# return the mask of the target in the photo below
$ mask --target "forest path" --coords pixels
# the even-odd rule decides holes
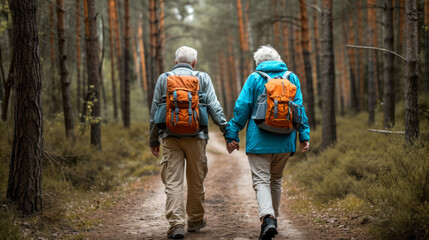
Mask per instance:
[[[255,193],[252,187],[251,176],[246,154],[243,149],[230,155],[226,152],[223,137],[219,134],[210,134],[210,139],[207,146],[207,153],[209,164],[209,171],[205,182],[206,192],[205,202],[207,226],[197,233],[187,233],[185,227],[185,239],[192,239],[196,240],[209,239],[245,240],[250,239],[258,239],[260,228],[260,223],[258,219],[258,208]],[[146,181],[137,181],[128,196],[112,209],[96,213],[93,217],[102,221],[102,226],[87,235],[87,239],[166,239],[166,233],[168,229],[168,224],[164,214],[165,199],[164,186],[161,182],[159,174]],[[286,214],[282,211],[278,224],[279,233],[275,239],[306,239],[304,235],[292,225]],[[282,210],[286,210],[284,201]]]

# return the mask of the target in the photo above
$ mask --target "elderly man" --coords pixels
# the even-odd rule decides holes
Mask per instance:
[[[203,183],[207,173],[207,167],[206,146],[208,138],[207,120],[208,113],[223,133],[227,123],[210,78],[207,73],[194,70],[197,60],[197,50],[182,45],[176,52],[175,65],[171,72],[161,74],[156,83],[150,116],[150,148],[153,155],[159,157],[160,144],[159,137],[163,141],[162,168],[161,177],[165,187],[165,192],[167,196],[166,205],[166,217],[169,221],[170,227],[167,233],[167,238],[178,239],[184,238],[185,210],[183,191],[184,174],[185,170],[188,187],[186,209],[188,217],[188,232],[195,232],[206,226],[206,222],[204,218],[204,199],[205,191]]]
[[[234,117],[227,125],[225,137],[227,142],[226,146],[229,153],[239,148],[239,139],[238,134],[247,124],[246,141],[246,151],[251,170],[253,184],[259,207],[259,217],[262,223],[259,239],[272,239],[277,232],[277,218],[279,214],[283,171],[288,159],[296,150],[296,140],[298,131],[300,144],[303,153],[309,149],[310,130],[302,103],[302,95],[299,81],[297,76],[289,71],[276,50],[268,45],[259,48],[253,55],[257,66],[256,71],[249,76],[235,104]],[[272,78],[281,78],[276,80],[283,81],[278,89],[284,96],[290,92],[296,92],[283,106],[280,100],[276,102],[271,113],[263,116],[281,115],[282,108],[286,110],[284,117],[278,121],[287,120],[292,111],[287,111],[293,104],[301,110],[295,112],[294,118],[299,119],[299,124],[294,123],[293,127],[286,131],[287,128],[279,128],[277,133],[274,127],[262,124],[258,125],[255,117],[261,95],[267,94],[267,81],[271,82]]]

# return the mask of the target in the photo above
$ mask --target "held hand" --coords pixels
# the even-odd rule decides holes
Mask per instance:
[[[308,141],[303,141],[305,142],[301,142],[300,145],[300,150],[301,148],[303,153],[309,150],[310,149],[310,145]]]
[[[160,147],[150,147],[150,149],[153,155],[157,158],[159,157],[159,155]]]
[[[236,148],[239,152],[239,143],[235,141],[233,141],[229,143],[226,142],[226,148],[228,152],[229,153],[231,154]]]

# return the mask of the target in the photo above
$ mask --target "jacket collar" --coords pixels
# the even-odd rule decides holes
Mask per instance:
[[[194,70],[191,65],[190,65],[186,63],[180,63],[176,64],[173,68],[173,70],[174,70],[178,68],[187,68],[191,70]]]
[[[259,64],[256,69],[257,70],[265,72],[281,72],[286,71],[288,70],[286,65],[284,62],[280,61],[276,61],[272,60],[274,61],[266,61]]]

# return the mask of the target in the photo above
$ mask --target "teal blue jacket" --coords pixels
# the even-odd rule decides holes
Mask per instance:
[[[286,135],[273,133],[260,129],[251,117],[257,103],[258,96],[263,93],[267,80],[255,72],[248,77],[235,104],[234,111],[234,117],[228,123],[226,128],[225,137],[228,142],[235,141],[240,142],[238,133],[247,125],[246,140],[246,153],[255,153],[259,154],[266,153],[279,153],[296,152],[296,145],[297,131],[299,134],[299,142],[310,141],[310,129],[305,111],[302,112],[303,123],[299,129],[290,134]],[[273,78],[276,76],[281,76],[288,70],[286,64],[280,61],[267,61],[259,64],[256,69],[258,71],[263,71]],[[298,88],[293,102],[302,106],[303,102],[300,83],[298,77],[293,73],[289,76],[289,80]]]

